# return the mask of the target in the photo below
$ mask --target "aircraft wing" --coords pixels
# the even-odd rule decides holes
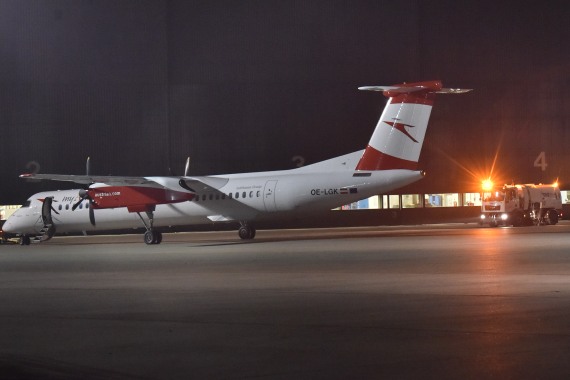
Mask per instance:
[[[149,187],[166,188],[178,191],[184,189],[193,193],[212,191],[216,190],[224,186],[229,180],[228,178],[216,177],[144,177],[122,176],[77,175],[47,174],[21,174],[20,178],[28,179],[72,182],[85,185],[91,185],[97,183],[113,186],[140,186]]]
[[[117,186],[144,185],[150,184],[154,181],[148,179],[145,177],[134,177],[112,176],[81,175],[72,175],[50,174],[21,174],[20,178],[28,179],[61,181],[72,182],[87,185],[95,183],[101,183],[109,185]]]
[[[192,192],[201,192],[214,191],[219,189],[226,185],[229,180],[228,178],[218,177],[182,177],[179,181],[179,185],[188,190]]]

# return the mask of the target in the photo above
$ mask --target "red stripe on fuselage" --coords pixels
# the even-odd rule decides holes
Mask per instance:
[[[368,145],[355,170],[367,170],[371,171],[378,170],[400,169],[417,170],[417,162],[401,159],[381,152]]]

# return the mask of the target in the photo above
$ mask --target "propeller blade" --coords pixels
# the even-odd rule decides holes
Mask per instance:
[[[90,176],[91,172],[91,170],[90,157],[87,157],[86,164],[86,176]]]
[[[90,223],[94,226],[96,226],[95,219],[94,210],[90,201],[89,208],[89,217]]]
[[[190,157],[188,157],[186,161],[184,172],[184,176],[189,176],[190,166]]]

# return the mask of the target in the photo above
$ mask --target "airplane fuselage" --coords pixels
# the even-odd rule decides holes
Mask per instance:
[[[230,180],[220,188],[195,193],[194,200],[178,203],[156,205],[154,213],[154,227],[201,224],[212,222],[247,221],[269,220],[289,216],[300,216],[318,211],[324,211],[392,190],[413,182],[422,177],[422,172],[409,170],[363,171],[346,170],[341,172],[315,172],[296,169],[283,171],[252,173],[219,176]],[[43,199],[53,196],[52,217],[58,233],[137,228],[143,227],[137,213],[131,213],[124,207],[94,210],[96,225],[91,224],[88,215],[88,200],[83,201],[74,211],[72,206],[79,201],[79,189],[37,193],[31,197],[28,205],[16,211],[4,227],[7,231],[16,230],[22,234],[37,235],[44,226],[41,216]]]

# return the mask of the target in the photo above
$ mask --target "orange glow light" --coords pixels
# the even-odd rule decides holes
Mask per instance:
[[[482,187],[483,191],[487,192],[492,190],[494,185],[490,178],[489,178],[482,181]]]

